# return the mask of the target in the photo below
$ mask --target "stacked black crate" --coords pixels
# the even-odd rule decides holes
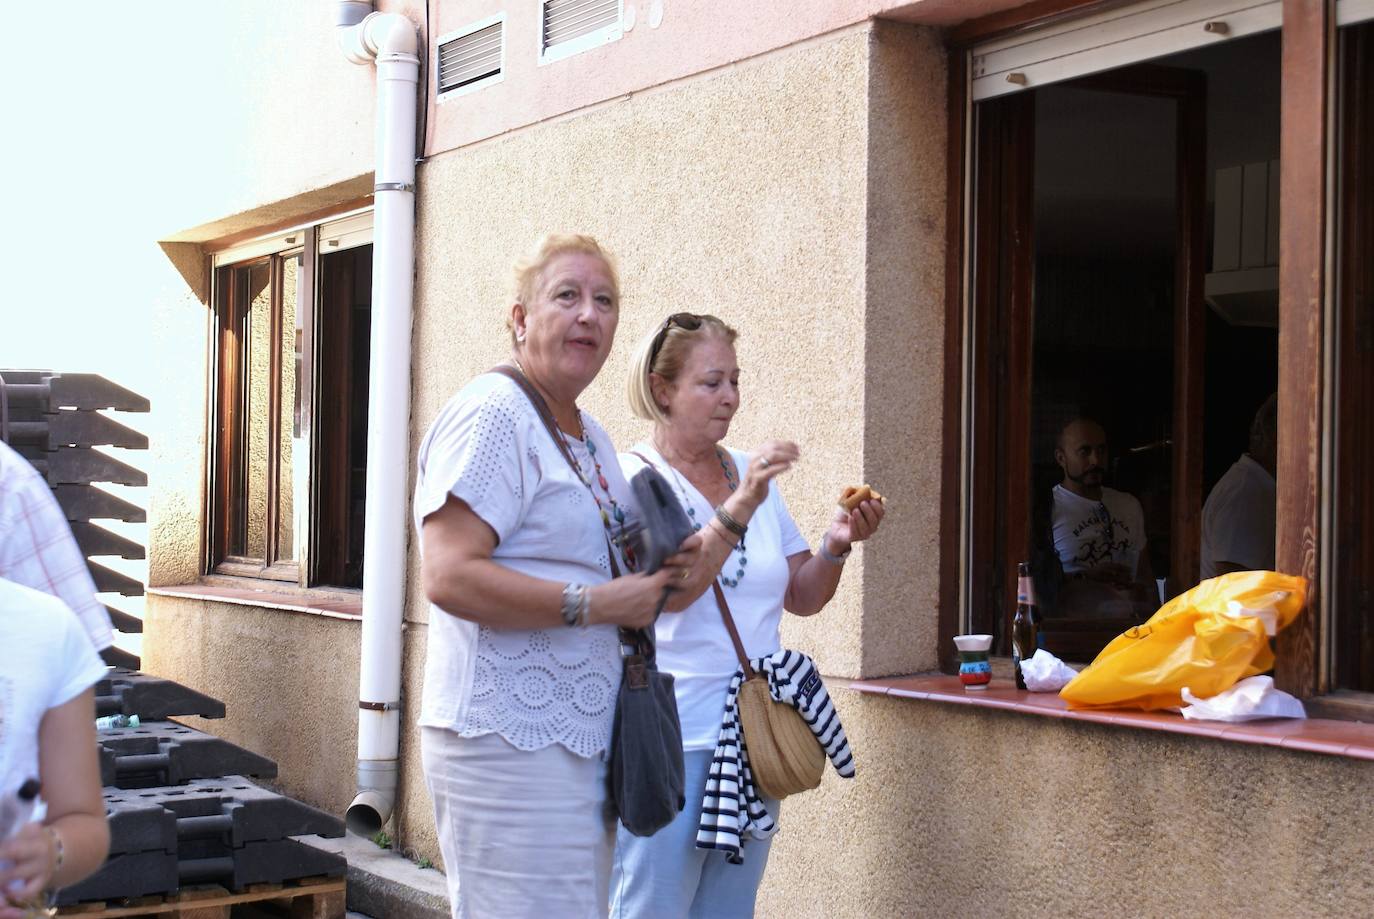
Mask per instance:
[[[303,844],[290,837],[306,835],[342,837],[345,825],[338,818],[258,786],[251,779],[274,779],[278,769],[273,761],[221,739],[168,719],[174,716],[223,717],[223,704],[174,682],[116,668],[96,688],[98,713],[140,723],[101,730],[98,736],[104,794],[111,831],[111,849],[106,864],[93,876],[60,892],[59,904],[174,894],[190,886],[213,884],[232,890],[321,876],[343,877],[347,867],[344,857]]]

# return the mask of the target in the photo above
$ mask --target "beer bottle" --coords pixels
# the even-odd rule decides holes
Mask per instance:
[[[1027,689],[1021,667],[1022,661],[1034,655],[1038,646],[1038,617],[1036,612],[1032,580],[1029,563],[1022,561],[1018,567],[1018,578],[1017,605],[1012,624],[1011,634],[1016,685],[1018,689]]]

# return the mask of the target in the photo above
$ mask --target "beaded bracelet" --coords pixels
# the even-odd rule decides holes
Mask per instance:
[[[729,531],[743,540],[747,531],[747,526],[740,523],[725,510],[723,505],[718,505],[715,509],[715,516]]]
[[[62,839],[59,833],[51,826],[45,826],[44,829],[49,835],[52,841],[52,847],[54,855],[54,860],[52,870],[52,877],[53,879],[63,866],[65,854]]]

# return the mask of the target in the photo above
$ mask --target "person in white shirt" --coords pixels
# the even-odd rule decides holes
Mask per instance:
[[[813,556],[773,482],[800,458],[796,443],[770,439],[751,454],[721,446],[740,403],[739,369],[734,344],[736,332],[715,316],[680,313],[671,316],[637,349],[627,390],[634,414],[655,423],[652,438],[620,456],[627,477],[650,463],[667,479],[702,538],[702,558],[655,625],[658,667],[673,673],[684,744],[687,806],[669,826],[644,839],[619,830],[612,883],[611,916],[640,918],[707,916],[717,919],[751,916],[772,839],[748,841],[741,864],[730,864],[724,852],[697,847],[703,794],[720,733],[729,685],[739,663],[711,585],[719,578],[747,655],[753,659],[781,650],[779,627],[784,610],[805,617],[819,612],[833,596],[852,545],[873,535],[884,517],[883,504],[869,499],[850,513],[839,507]],[[768,812],[777,815],[777,802],[766,801]]]
[[[617,627],[638,628],[651,624],[667,586],[690,575],[700,538],[694,536],[655,574],[612,575],[627,568],[607,539],[619,536],[631,496],[606,431],[576,404],[609,355],[619,319],[619,284],[609,256],[591,237],[564,235],[545,237],[530,257],[517,263],[511,313],[512,363],[541,395],[577,468],[573,468],[517,381],[497,373],[482,374],[466,385],[440,412],[420,445],[414,504],[424,589],[430,604],[421,724],[422,763],[434,804],[453,917],[599,917],[607,911],[615,815],[609,801],[606,757],[623,669]]]
[[[1066,580],[1059,590],[1057,615],[1080,617],[1116,617],[1149,614],[1158,604],[1146,547],[1145,521],[1140,503],[1133,495],[1104,486],[1109,454],[1106,431],[1096,421],[1080,418],[1070,422],[1061,430],[1054,456],[1063,473],[1062,481],[1053,488],[1050,524],[1054,549]]]
[[[0,578],[0,645],[6,649],[0,672],[0,816],[0,824],[12,823],[20,787],[35,778],[42,784],[36,807],[16,826],[0,825],[0,919],[37,915],[26,908],[46,891],[75,883],[98,869],[104,862],[109,842],[94,730],[95,709],[93,687],[107,672],[76,616],[62,601],[38,590]]]
[[[1200,576],[1202,580],[1239,570],[1272,570],[1275,564],[1277,424],[1277,397],[1274,393],[1257,411],[1250,428],[1248,453],[1242,455],[1212,489],[1204,505],[1202,522]]]

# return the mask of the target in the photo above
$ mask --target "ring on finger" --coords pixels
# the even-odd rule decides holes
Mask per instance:
[[[680,569],[679,579],[684,581],[690,578],[690,572],[687,568]]]
[[[760,460],[759,460],[761,468],[766,468],[770,465],[769,460],[765,457],[760,457]]]

